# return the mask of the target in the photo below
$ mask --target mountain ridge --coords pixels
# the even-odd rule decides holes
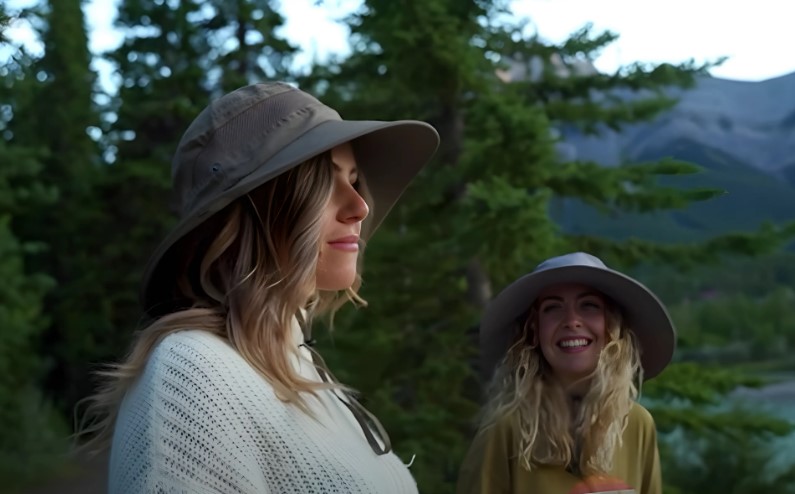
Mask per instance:
[[[698,174],[663,179],[663,184],[684,187],[710,187],[725,190],[726,194],[703,202],[695,203],[683,210],[646,214],[623,213],[607,217],[576,201],[562,201],[551,212],[565,230],[574,233],[597,233],[619,238],[636,237],[659,241],[691,241],[729,232],[753,230],[768,220],[777,223],[795,220],[795,72],[763,81],[740,81],[704,76],[698,78],[694,88],[668,90],[667,95],[678,99],[678,104],[652,121],[629,125],[619,131],[605,129],[598,135],[585,135],[573,128],[562,128],[560,148],[564,159],[593,161],[606,166],[618,166],[623,163],[655,161],[666,157],[694,163],[703,169]]]
[[[614,166],[626,160],[637,160],[647,146],[657,147],[684,137],[711,147],[724,150],[741,161],[762,171],[778,176],[793,164],[795,153],[795,72],[778,77],[757,82],[722,79],[707,76],[699,77],[692,89],[670,89],[666,94],[679,100],[675,106],[652,121],[629,125],[619,132],[605,128],[598,136],[585,136],[572,129],[562,130],[563,144],[569,158],[595,161],[608,166]]]

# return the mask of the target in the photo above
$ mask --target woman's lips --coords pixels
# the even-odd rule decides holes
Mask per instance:
[[[336,249],[348,252],[357,252],[359,249],[359,242],[358,244],[359,237],[355,235],[350,235],[333,240],[328,242],[328,245],[335,249]]]
[[[592,340],[588,338],[582,337],[572,337],[568,338],[565,338],[557,342],[557,346],[563,351],[567,353],[578,353],[584,351],[592,344]]]

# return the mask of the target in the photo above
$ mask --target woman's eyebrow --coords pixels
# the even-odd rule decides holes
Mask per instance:
[[[333,167],[334,165],[335,170],[342,172],[346,172],[345,171],[341,165],[334,161],[332,161]],[[354,175],[354,174],[358,175],[358,170],[356,166],[352,166],[349,172],[350,175]]]

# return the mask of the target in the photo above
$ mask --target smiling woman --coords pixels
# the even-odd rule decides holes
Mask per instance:
[[[535,322],[529,318],[526,324],[537,324],[537,336],[541,352],[553,371],[553,375],[564,387],[582,395],[588,377],[596,367],[605,342],[605,297],[584,285],[576,284],[558,284],[544,289],[538,298]]]
[[[607,267],[598,258],[584,253],[574,253],[546,260],[531,273],[510,284],[487,308],[481,322],[482,365],[488,379],[493,371],[489,400],[484,410],[480,429],[460,470],[458,493],[513,493],[538,492],[557,494],[598,492],[660,494],[662,490],[654,421],[648,411],[636,402],[641,381],[658,375],[671,359],[674,350],[675,330],[666,310],[653,293],[637,281]]]
[[[88,445],[111,446],[109,493],[189,492],[242,493],[344,492],[417,493],[417,487],[408,469],[392,451],[389,438],[377,419],[358,403],[350,389],[336,381],[310,343],[312,318],[333,311],[346,302],[364,303],[358,295],[361,240],[369,237],[438,146],[438,134],[430,125],[416,121],[347,121],[312,96],[284,83],[260,83],[242,87],[210,103],[186,130],[172,163],[173,192],[180,209],[180,220],[155,251],[144,274],[141,298],[149,324],[134,338],[128,358],[103,374],[107,382],[91,400],[83,435],[92,437]]]

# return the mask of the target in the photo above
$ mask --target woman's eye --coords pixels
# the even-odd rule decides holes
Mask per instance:
[[[583,302],[582,306],[589,309],[601,309],[601,304],[595,301],[586,301],[584,302]]]
[[[352,182],[351,183],[351,184],[354,189],[354,190],[359,191],[361,183],[359,179],[358,178]]]
[[[556,309],[560,307],[558,304],[549,304],[542,306],[540,311],[545,314],[551,312]]]

